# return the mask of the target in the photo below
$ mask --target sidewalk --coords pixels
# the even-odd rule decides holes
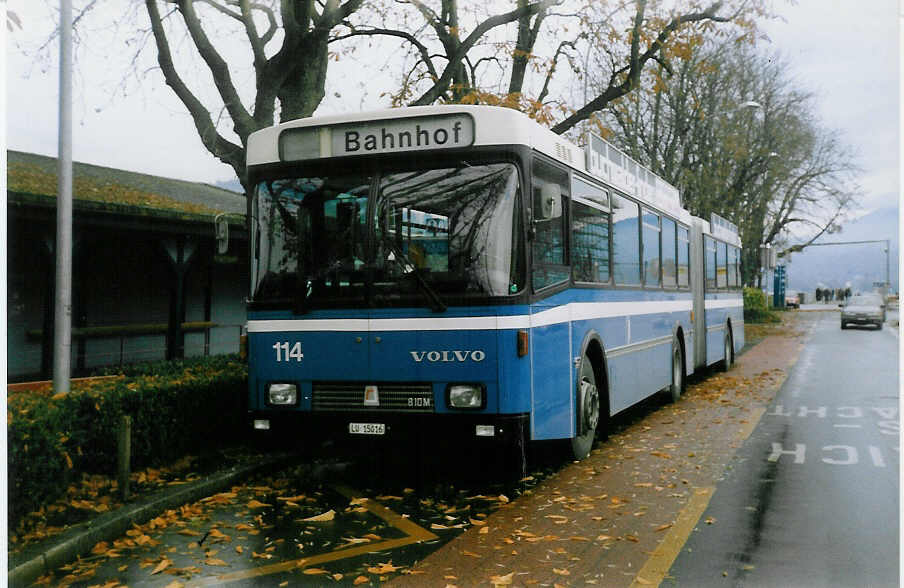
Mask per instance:
[[[122,535],[135,524],[142,524],[166,511],[221,491],[251,476],[281,467],[291,460],[291,456],[280,455],[229,468],[188,484],[171,487],[83,523],[76,525],[59,535],[27,548],[20,554],[12,556],[9,562],[8,585],[14,587],[27,586],[40,576],[70,562],[87,553],[99,542],[112,540]]]
[[[787,376],[802,347],[805,332],[818,316],[810,313],[787,317],[787,324],[742,355],[729,373],[714,375],[689,387],[684,397],[674,405],[653,404],[635,414],[617,419],[621,427],[604,442],[599,442],[588,459],[567,466],[527,494],[488,517],[486,526],[473,527],[419,563],[410,575],[393,579],[393,586],[585,585],[626,586],[657,585],[663,578],[691,530],[695,526],[726,467],[731,467],[734,454],[748,437]]]

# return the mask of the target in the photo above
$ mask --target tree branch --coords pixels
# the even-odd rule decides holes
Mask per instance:
[[[454,76],[465,54],[488,32],[494,28],[514,21],[526,15],[534,14],[558,3],[558,0],[542,0],[533,4],[521,7],[509,12],[491,17],[480,23],[465,40],[460,42],[454,51],[448,55],[449,62],[438,80],[431,88],[411,104],[413,105],[427,105],[432,103],[447,91]]]
[[[155,0],[145,0],[146,7],[150,18],[152,30],[158,50],[158,61],[166,81],[186,107],[191,115],[202,142],[209,152],[222,161],[233,167],[240,179],[244,178],[245,163],[243,149],[227,140],[218,133],[211,119],[210,114],[203,105],[184,83],[174,66],[170,49]]]
[[[216,50],[208,38],[194,10],[194,0],[179,0],[179,7],[188,31],[199,53],[211,71],[214,83],[234,124],[234,129],[243,142],[251,132],[257,129],[253,119],[243,105],[231,80],[228,64]]]
[[[642,54],[639,53],[639,27],[647,0],[640,0],[634,22],[631,45],[631,56],[629,64],[615,73],[627,73],[625,79],[620,83],[615,83],[616,78],[614,73],[606,90],[593,100],[553,127],[552,131],[561,134],[565,132],[604,108],[610,102],[630,92],[636,85],[640,74],[647,62],[661,50],[670,36],[681,26],[688,23],[704,21],[725,22],[731,19],[716,14],[723,4],[723,0],[715,2],[702,12],[691,13],[675,17],[660,31],[656,38]]]

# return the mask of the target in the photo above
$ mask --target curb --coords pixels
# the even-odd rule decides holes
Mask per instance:
[[[28,586],[40,576],[66,564],[92,549],[98,542],[111,540],[125,533],[133,524],[143,524],[163,511],[196,501],[208,495],[218,492],[240,480],[269,469],[276,469],[294,460],[295,456],[281,455],[243,466],[237,466],[192,483],[165,489],[134,504],[124,506],[117,510],[107,513],[71,529],[44,544],[40,544],[9,560],[8,586]]]

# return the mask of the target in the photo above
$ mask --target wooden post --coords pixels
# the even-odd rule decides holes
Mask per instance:
[[[118,482],[121,499],[126,502],[130,496],[130,478],[131,430],[132,418],[128,415],[122,415],[120,422],[118,432]]]

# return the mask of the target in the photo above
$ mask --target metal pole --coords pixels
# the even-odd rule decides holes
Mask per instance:
[[[890,239],[886,239],[885,242],[886,264],[886,296],[890,294],[891,289],[890,280]]]
[[[54,342],[54,365],[53,384],[55,393],[68,393],[70,389],[71,352],[72,280],[72,121],[71,117],[72,105],[71,79],[72,61],[72,9],[71,0],[60,0],[60,28],[58,170],[56,251]]]

